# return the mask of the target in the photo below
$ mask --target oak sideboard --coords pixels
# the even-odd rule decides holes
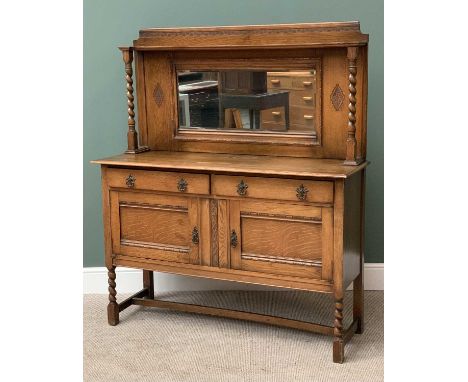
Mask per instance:
[[[254,321],[325,334],[333,336],[333,361],[343,363],[344,346],[355,333],[363,333],[363,277],[364,209],[367,125],[367,53],[368,35],[361,33],[358,22],[194,28],[159,28],[142,30],[132,46],[121,47],[125,68],[128,110],[128,149],[120,155],[94,161],[101,166],[106,265],[109,279],[108,323],[117,326],[121,311],[131,305],[149,306]],[[254,313],[155,299],[153,271],[331,294],[334,298],[334,322],[330,326]],[[142,290],[118,304],[115,269],[120,266],[143,269]],[[353,283],[353,323],[343,328],[343,300],[345,289]],[[138,106],[138,116],[135,112],[135,95]]]

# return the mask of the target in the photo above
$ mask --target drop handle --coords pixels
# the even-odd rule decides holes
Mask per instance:
[[[311,101],[312,99],[312,97],[310,96],[306,96],[302,97],[303,100],[307,102]]]
[[[307,199],[307,195],[309,191],[304,185],[305,184],[301,184],[296,190],[296,195],[299,200],[303,200],[302,201]]]
[[[238,244],[238,240],[236,231],[232,229],[230,237],[230,241],[231,247],[235,248]]]
[[[199,244],[199,232],[197,227],[194,227],[192,231],[192,243],[197,244]]]
[[[280,82],[280,80],[278,79],[272,79],[271,82],[273,84],[279,84]]]
[[[304,115],[304,119],[308,120],[312,120],[313,119],[313,115]]]
[[[313,83],[310,81],[303,81],[303,85],[305,86],[309,86]]]
[[[188,183],[185,179],[181,178],[178,182],[177,187],[180,192],[185,192],[187,189]]]
[[[130,174],[126,177],[125,182],[128,188],[134,188],[136,180],[136,178],[131,174]]]
[[[240,180],[242,181],[237,185],[237,193],[242,196],[246,195],[248,187],[247,183],[244,182],[244,180]]]
[[[277,111],[273,111],[272,114],[274,116],[280,116],[281,114],[281,112]]]

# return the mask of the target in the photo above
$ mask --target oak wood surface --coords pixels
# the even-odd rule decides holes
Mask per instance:
[[[133,304],[142,306],[163,308],[176,310],[178,311],[195,313],[228,318],[245,320],[273,325],[308,331],[327,335],[331,335],[333,331],[332,327],[314,323],[290,319],[274,316],[243,311],[211,307],[185,303],[160,300],[145,299],[138,296],[132,296]]]
[[[209,194],[210,184],[208,175],[171,172],[134,170],[116,169],[108,169],[107,174],[107,180],[110,187],[121,188],[129,188],[139,190],[147,190],[173,192],[193,194]],[[182,191],[178,188],[179,182],[183,180],[186,182],[186,189]],[[127,185],[127,178],[130,176],[134,177],[134,181],[132,186]]]
[[[216,175],[211,176],[211,187],[213,195],[248,198],[256,198],[282,200],[299,201],[297,195],[297,188],[302,185],[306,187],[308,192],[304,201],[314,203],[332,203],[333,199],[333,183],[325,181],[307,181],[272,178],[251,177]],[[245,195],[238,195],[237,186],[242,180],[249,186]]]
[[[368,161],[356,166],[344,166],[342,160],[261,156],[224,154],[158,151],[151,151],[140,154],[123,154],[92,161],[93,163],[111,166],[131,168],[141,168],[182,171],[195,171],[207,173],[218,173],[251,174],[265,176],[305,178],[346,178],[368,166]]]
[[[176,263],[171,261],[136,257],[124,255],[116,255],[113,263],[117,266],[121,266],[140,269],[146,269],[161,272],[220,280],[240,282],[254,284],[258,285],[273,286],[299,290],[313,291],[324,293],[333,293],[333,285],[328,281],[317,278],[300,277],[274,274],[251,271],[205,266],[196,265],[185,263]]]
[[[122,48],[126,72],[129,129],[127,153],[94,161],[102,167],[102,198],[106,263],[109,287],[108,321],[111,326],[118,324],[120,311],[133,304],[257,321],[333,335],[333,361],[343,363],[345,346],[355,332],[362,333],[364,312],[363,290],[364,202],[367,134],[367,35],[361,33],[358,22],[188,28],[162,28],[142,30],[133,47]],[[179,129],[177,70],[249,70],[270,72],[265,89],[289,91],[290,133],[277,131],[286,122],[285,107],[262,111],[262,123],[270,130],[263,133],[241,129]],[[153,271],[334,294],[334,322],[332,327],[237,311],[155,300]],[[118,305],[115,269],[118,265],[143,269],[143,289]],[[347,329],[343,328],[343,291],[353,281],[353,322]],[[136,90],[139,114],[135,116],[132,59],[135,53]],[[148,146],[152,151],[140,153],[140,144]],[[135,117],[137,117],[140,134],[137,139]],[[241,127],[240,119],[234,125]]]
[[[154,28],[141,30],[139,39],[133,42],[136,50],[181,49],[188,50],[213,49],[254,48],[258,49],[271,47],[284,48],[293,46],[302,47],[330,47],[354,45],[366,45],[368,41],[368,36],[360,32],[359,22],[336,22],[332,23],[314,23],[292,24],[232,26],[177,28]]]

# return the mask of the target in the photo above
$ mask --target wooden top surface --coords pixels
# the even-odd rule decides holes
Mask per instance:
[[[215,49],[232,48],[307,47],[359,46],[368,44],[368,35],[361,33],[359,21],[345,22],[302,23],[294,24],[253,25],[231,26],[202,27],[168,28],[153,28],[140,30],[139,39],[133,43],[136,50],[181,49]]]
[[[122,154],[90,162],[97,164],[121,167],[140,167],[153,169],[230,174],[234,175],[243,174],[248,175],[311,178],[346,178],[366,167],[369,163],[365,162],[357,166],[343,166],[343,160],[281,157],[225,154],[159,151],[151,151],[138,154]]]

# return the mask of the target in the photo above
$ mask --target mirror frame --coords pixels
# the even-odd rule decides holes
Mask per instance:
[[[175,99],[173,112],[176,117],[173,134],[174,139],[180,141],[192,141],[242,143],[259,144],[273,144],[303,146],[321,146],[322,110],[321,106],[322,100],[322,66],[321,59],[317,57],[311,57],[301,58],[293,57],[291,58],[252,58],[248,59],[236,58],[229,59],[225,58],[196,58],[174,59],[172,63],[172,71],[175,84]],[[314,113],[315,117],[315,134],[270,132],[255,132],[247,131],[243,132],[226,129],[219,129],[193,130],[186,128],[179,129],[179,105],[177,72],[184,70],[214,71],[225,70],[262,70],[269,71],[292,70],[308,70],[310,69],[316,70],[316,100]]]

